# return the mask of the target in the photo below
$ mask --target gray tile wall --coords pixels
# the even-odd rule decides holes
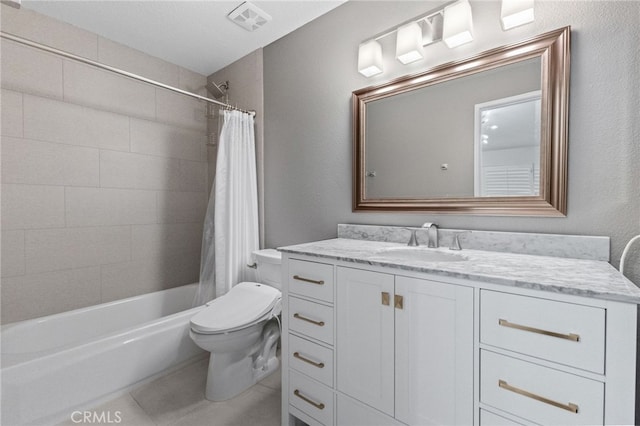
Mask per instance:
[[[207,201],[207,163],[205,106],[199,101],[12,42],[2,40],[1,145],[1,322],[7,323],[50,314],[194,282],[198,280],[202,226]],[[17,10],[1,5],[2,30],[194,92],[203,93],[206,77],[108,40],[91,33],[24,9]]]

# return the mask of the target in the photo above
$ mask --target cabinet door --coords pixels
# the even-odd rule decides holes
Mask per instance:
[[[396,421],[392,418],[376,410],[338,392],[336,410],[337,426],[406,426],[401,423]]]
[[[394,315],[393,300],[394,276],[351,268],[339,267],[337,273],[337,297],[336,301],[337,319],[337,389],[391,416],[394,416]]]
[[[473,423],[473,289],[465,287],[405,277],[396,276],[396,294],[403,297],[403,309],[395,309],[396,329],[396,419],[410,425],[446,425],[461,424],[468,425]]]

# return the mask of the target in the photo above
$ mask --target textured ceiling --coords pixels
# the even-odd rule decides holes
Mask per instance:
[[[98,34],[104,37],[208,76],[252,51],[265,46],[338,6],[345,1],[258,1],[251,1],[273,17],[272,21],[253,32],[248,32],[227,19],[226,15],[244,1],[124,1],[91,0],[81,1],[39,1],[23,0],[21,6]]]

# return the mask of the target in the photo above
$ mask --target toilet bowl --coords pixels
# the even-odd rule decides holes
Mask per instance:
[[[253,253],[257,268],[258,282],[242,282],[233,287],[228,293],[207,303],[206,307],[191,319],[190,337],[201,348],[210,352],[210,356],[205,395],[208,400],[221,401],[229,399],[239,394],[278,369],[279,365],[276,353],[280,332],[277,316],[281,310],[280,273],[281,253],[271,249],[257,251]]]

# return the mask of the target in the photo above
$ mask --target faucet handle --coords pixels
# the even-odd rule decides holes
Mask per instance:
[[[408,243],[407,244],[408,246],[415,247],[419,246],[419,245],[416,234],[417,229],[415,228],[407,228],[409,227],[403,229],[405,229],[411,231],[411,235]]]
[[[458,232],[454,233],[453,240],[450,247],[448,248],[451,250],[455,250],[457,251],[462,250],[461,245],[460,247],[459,236],[472,232],[470,231],[461,231],[463,232]]]

